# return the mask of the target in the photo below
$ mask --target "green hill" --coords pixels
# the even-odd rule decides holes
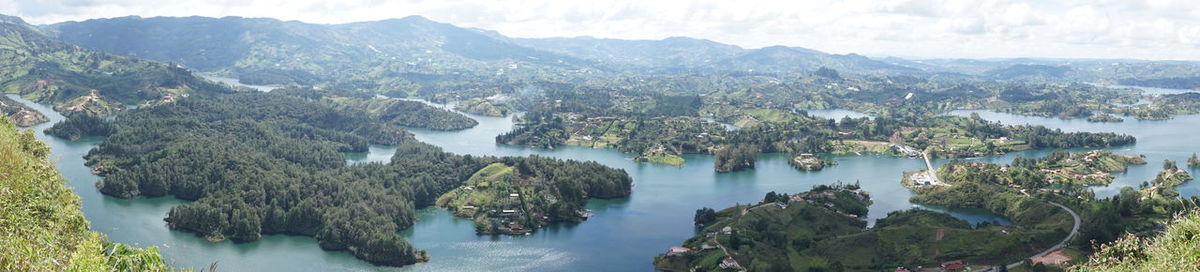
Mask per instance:
[[[53,104],[57,110],[68,113],[83,112],[106,115],[123,109],[127,106],[194,93],[213,92],[227,92],[228,89],[195,76],[185,69],[173,65],[97,52],[49,38],[41,31],[18,18],[0,15],[0,59],[4,60],[4,66],[0,66],[0,92],[19,95],[40,103]]]
[[[0,196],[0,246],[4,253],[0,255],[0,271],[163,271],[168,269],[155,248],[140,249],[107,241],[102,235],[88,230],[90,225],[81,212],[79,197],[67,187],[66,182],[48,159],[49,147],[36,139],[31,131],[19,132],[10,120],[0,117]]]
[[[1193,213],[1181,217],[1172,222],[1160,236],[1149,238],[1141,238],[1133,235],[1129,235],[1114,243],[1105,245],[1084,264],[1072,268],[1073,271],[1200,271],[1200,239],[1197,235],[1200,231],[1200,214]]]

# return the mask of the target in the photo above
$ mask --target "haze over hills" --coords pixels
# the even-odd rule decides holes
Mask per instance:
[[[759,49],[744,49],[733,45],[682,37],[654,40],[597,39],[588,37],[535,39],[509,38],[491,31],[463,28],[435,22],[416,15],[399,19],[330,25],[257,18],[158,17],[152,18],[128,17],[59,23],[42,27],[64,41],[119,54],[179,63],[203,71],[230,69],[241,74],[268,71],[287,74],[289,69],[302,69],[321,76],[330,76],[366,62],[394,73],[417,72],[431,73],[490,72],[508,68],[508,72],[529,65],[535,69],[560,72],[581,69],[609,71],[640,71],[647,68],[664,73],[749,71],[787,73],[811,71],[821,67],[864,73],[891,73],[916,71],[912,68],[893,65],[856,55],[832,55],[810,49],[778,46]]]
[[[60,40],[112,53],[181,64],[197,70],[226,72],[248,83],[290,83],[311,84],[315,81],[337,81],[339,86],[380,91],[428,84],[432,78],[456,78],[569,81],[629,73],[640,74],[723,73],[780,74],[807,73],[824,67],[850,73],[882,75],[927,75],[966,76],[992,80],[1037,79],[1082,81],[1119,80],[1154,80],[1183,81],[1181,87],[1198,86],[1194,79],[1200,74],[1194,63],[1182,62],[1119,60],[1003,59],[997,60],[944,59],[912,60],[897,58],[870,58],[854,54],[838,55],[797,47],[775,46],[751,49],[705,40],[683,37],[673,37],[660,40],[627,40],[584,37],[564,38],[510,38],[493,31],[459,27],[414,16],[397,19],[340,24],[318,24],[262,18],[158,17],[148,18],[126,17],[58,23],[41,27]]]

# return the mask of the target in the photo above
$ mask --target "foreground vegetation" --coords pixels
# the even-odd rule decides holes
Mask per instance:
[[[1200,238],[1196,237],[1196,233],[1200,232],[1200,214],[1192,212],[1178,217],[1171,221],[1162,233],[1151,237],[1140,237],[1129,233],[1116,242],[1104,245],[1085,263],[1070,269],[1073,271],[1089,272],[1128,271],[1200,271],[1200,262],[1194,261],[1200,258]]]
[[[89,231],[89,224],[80,210],[80,199],[67,185],[48,158],[50,148],[35,138],[32,131],[19,132],[11,120],[0,116],[0,189],[0,223],[0,245],[4,250],[0,257],[0,270],[13,271],[167,271],[168,267],[155,248],[140,249],[117,243],[110,242],[101,234]]]

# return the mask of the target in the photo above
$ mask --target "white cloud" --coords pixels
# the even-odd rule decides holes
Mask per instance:
[[[35,24],[131,15],[150,16],[226,16],[267,17],[318,23],[340,23],[395,18],[418,15],[461,26],[495,30],[507,35],[520,37],[587,36],[634,39],[659,39],[672,36],[686,36],[709,39],[753,48],[774,45],[802,46],[835,53],[929,57],[1035,57],[1200,59],[1200,1],[1190,0],[899,0],[891,1],[869,0],[709,0],[689,1],[595,0],[579,1],[545,0],[483,1],[453,0],[214,0],[170,1],[148,0],[0,0],[0,13],[19,16]]]

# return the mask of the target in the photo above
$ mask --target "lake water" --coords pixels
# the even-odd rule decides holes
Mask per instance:
[[[805,109],[809,116],[820,117],[830,119],[839,120],[839,121],[845,117],[854,118],[873,117],[867,114],[855,111],[843,109]]]
[[[213,81],[236,87],[246,87],[254,89],[258,91],[265,92],[271,92],[269,91],[282,87],[275,85],[253,85],[240,83],[238,79],[205,74],[197,74],[204,78]]]
[[[840,164],[817,172],[797,171],[787,164],[787,154],[761,154],[755,170],[718,174],[712,170],[713,158],[705,155],[684,155],[688,162],[681,167],[633,162],[630,155],[611,150],[568,146],[551,150],[494,144],[494,136],[513,128],[512,118],[469,115],[481,123],[476,127],[459,131],[412,130],[418,139],[459,154],[506,156],[539,155],[566,159],[589,160],[626,170],[633,178],[635,186],[631,197],[614,200],[591,200],[587,205],[596,215],[584,223],[551,225],[528,236],[477,236],[471,221],[452,217],[450,213],[436,208],[423,209],[414,227],[401,233],[418,248],[429,251],[432,261],[400,268],[377,267],[353,258],[348,253],[322,251],[311,237],[272,235],[252,243],[209,243],[189,232],[170,231],[162,220],[170,208],[183,202],[170,197],[126,200],[104,196],[93,187],[98,178],[88,172],[81,157],[101,140],[94,138],[71,142],[38,133],[38,137],[51,146],[54,162],[83,200],[83,212],[92,223],[92,229],[107,235],[113,241],[143,246],[156,246],[177,266],[199,268],[218,261],[221,270],[235,271],[652,271],[652,257],[694,235],[692,216],[699,207],[722,208],[757,201],[768,191],[793,193],[808,190],[814,185],[838,182],[859,182],[874,198],[867,220],[882,218],[892,211],[911,209],[915,206],[906,200],[913,194],[899,184],[902,172],[923,169],[921,160],[872,155],[856,156],[831,156]],[[1111,149],[1121,154],[1147,154],[1148,165],[1131,167],[1128,172],[1119,174],[1115,185],[1096,188],[1098,195],[1113,195],[1121,185],[1135,185],[1154,177],[1163,158],[1184,162],[1191,153],[1200,151],[1200,144],[1189,135],[1200,127],[1200,115],[1182,116],[1166,121],[1128,121],[1124,123],[1092,123],[978,111],[985,119],[1011,123],[1039,124],[1071,131],[1112,131],[1137,135],[1138,145]],[[348,162],[386,161],[395,150],[385,146],[371,146],[371,152],[347,155]],[[975,210],[941,210],[976,223],[985,221],[1007,223],[1003,219]],[[15,97],[51,118],[51,122],[32,127],[39,132],[64,118],[49,108]],[[1008,164],[1015,156],[1041,156],[1051,151],[1043,150],[974,159]],[[1200,191],[1196,182],[1179,186],[1187,197]],[[973,111],[954,111],[956,115],[967,115]]]
[[[1200,91],[1187,89],[1172,89],[1149,87],[1132,86],[1122,85],[1110,85],[1106,88],[1119,89],[1138,89],[1142,91],[1142,95],[1136,103],[1112,103],[1113,105],[1125,107],[1130,106],[1149,104],[1152,103],[1146,99],[1146,96],[1154,96],[1171,94],[1196,93]],[[1133,118],[1123,118],[1130,121]]]

